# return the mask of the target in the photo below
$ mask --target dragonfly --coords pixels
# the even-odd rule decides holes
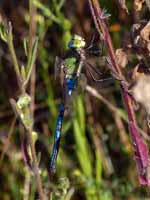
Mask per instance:
[[[71,39],[68,44],[68,48],[69,50],[61,57],[63,58],[56,57],[55,64],[55,76],[59,75],[61,84],[62,86],[63,95],[62,102],[59,107],[55,133],[54,137],[54,141],[52,153],[50,161],[50,176],[54,175],[56,171],[56,163],[59,150],[60,140],[61,136],[61,132],[65,110],[67,109],[72,96],[78,85],[80,81],[82,78],[81,82],[85,77],[83,73],[82,74],[83,69],[83,66],[86,66],[86,68],[94,81],[104,81],[104,79],[96,79],[94,75],[93,76],[93,72],[98,73],[96,74],[101,75],[103,74],[87,61],[86,53],[90,54],[97,55],[100,53],[100,49],[96,48],[95,47],[93,51],[95,37],[94,39],[93,37],[91,43],[87,48],[86,45],[85,39],[78,35],[74,35],[72,39]]]

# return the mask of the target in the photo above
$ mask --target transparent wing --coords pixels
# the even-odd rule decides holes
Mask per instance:
[[[64,81],[65,71],[64,60],[59,57],[56,57],[55,60],[54,70],[55,80],[58,76],[60,79],[61,84],[62,86]]]
[[[59,57],[56,56],[55,61],[54,67],[54,71],[55,79],[60,75],[61,69],[63,65],[63,60]]]
[[[104,74],[101,72],[94,66],[90,63],[86,61],[85,63],[87,68],[91,70],[96,74],[100,76]]]
[[[81,73],[78,79],[78,84],[79,82],[78,86],[79,84],[79,90],[81,88],[82,91],[85,90],[87,83],[87,78],[85,74]]]
[[[106,83],[110,84],[114,82],[114,79],[111,77],[105,78],[103,77],[104,73],[100,72],[96,67],[92,65],[88,62],[86,62],[86,68],[92,79],[96,82],[102,83],[103,82],[108,82]]]

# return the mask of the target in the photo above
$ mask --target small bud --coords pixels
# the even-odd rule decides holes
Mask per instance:
[[[19,109],[22,109],[28,106],[31,101],[31,98],[27,93],[19,97],[18,102],[17,100],[17,105]]]
[[[117,61],[120,67],[125,68],[128,62],[128,60],[127,55],[123,49],[117,49],[116,52]]]

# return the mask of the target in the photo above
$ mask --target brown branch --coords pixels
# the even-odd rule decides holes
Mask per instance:
[[[33,167],[35,175],[37,186],[40,199],[40,200],[44,200],[45,198],[44,199],[44,194],[42,186],[41,178],[40,177],[38,163],[36,153],[34,144],[32,136],[32,129],[29,129],[28,132],[29,141],[31,149],[31,153],[33,161]]]
[[[40,199],[40,200],[44,200],[45,199],[44,195],[44,191],[43,191],[41,178],[39,172],[39,168],[36,153],[34,144],[32,136],[32,129],[31,127],[28,131],[29,145],[30,143],[32,157],[33,161],[33,165],[36,181],[39,195]],[[30,17],[29,32],[29,53],[28,58],[29,56],[29,59],[32,54],[33,45],[36,33],[36,19],[35,21],[36,13],[36,9],[33,4],[33,0],[30,0],[29,3],[29,13]],[[30,106],[30,110],[32,118],[34,119],[35,100],[35,88],[36,74],[35,65],[34,65],[31,76],[30,89],[31,94],[30,94],[32,97]]]
[[[34,5],[33,6],[33,2],[34,1],[30,0],[29,11],[30,16],[29,33],[29,55],[33,54],[32,53],[33,45],[35,36],[36,36],[36,9]],[[36,67],[34,64],[33,70],[31,76],[30,89],[31,97],[32,95],[31,106],[30,106],[32,117],[34,118],[35,102],[35,91],[36,75]]]

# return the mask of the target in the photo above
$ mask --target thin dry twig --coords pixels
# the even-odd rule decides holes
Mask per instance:
[[[31,151],[33,162],[33,168],[35,175],[37,185],[39,194],[40,200],[44,200],[45,199],[43,190],[42,185],[42,183],[39,172],[38,162],[37,158],[34,144],[32,136],[32,129],[29,129],[28,132],[29,141],[31,149]]]
[[[29,128],[28,131],[29,143],[31,148],[31,152],[33,161],[33,167],[36,179],[36,181],[38,189],[40,200],[44,200],[44,190],[43,192],[41,177],[40,178],[38,163],[35,148],[32,136],[32,128]],[[32,56],[32,52],[34,41],[35,36],[36,32],[36,25],[35,20],[36,12],[36,8],[34,7],[33,0],[30,0],[29,3],[30,22],[29,27],[29,57]],[[34,118],[35,96],[35,83],[36,77],[35,72],[36,74],[35,66],[35,64],[32,70],[31,81],[31,94],[32,98],[30,106],[30,110],[32,118],[33,120]]]
[[[7,152],[10,142],[10,139],[13,133],[16,121],[16,117],[14,117],[11,123],[10,128],[8,134],[8,138],[7,138],[5,143],[4,146],[3,150],[0,157],[0,167],[2,163],[6,152]]]
[[[123,115],[119,108],[117,108],[111,103],[100,94],[97,90],[92,87],[88,85],[86,87],[86,91],[90,93],[92,95],[100,100],[112,111],[117,114],[123,119],[126,121],[126,119],[125,115]]]
[[[109,176],[114,173],[114,169],[111,158],[110,157],[108,154],[108,150],[107,150],[103,141],[104,140],[101,140],[99,136],[97,135],[99,134],[93,134],[93,140],[96,150],[97,148],[98,154],[99,154],[101,159],[102,159],[103,166],[105,170],[106,176]],[[97,124],[96,123],[95,128],[96,132],[100,134],[98,135],[102,134],[100,133],[101,131],[101,127]]]
[[[30,18],[29,31],[29,54],[32,54],[33,45],[35,36],[36,36],[36,18],[35,20],[36,16],[36,7],[34,5],[32,0],[30,0],[29,10],[30,14]],[[34,119],[35,102],[35,91],[36,75],[36,66],[34,63],[34,66],[32,70],[31,78],[30,87],[30,91],[32,98],[30,106],[32,117]]]
[[[29,200],[30,188],[31,176],[28,170],[27,170],[25,178],[24,187],[24,192],[23,190],[24,194],[23,200]]]
[[[113,113],[114,111],[114,114],[118,116],[124,120],[125,122],[129,124],[129,121],[121,111],[120,109],[115,106],[111,103],[99,93],[96,89],[91,87],[92,86],[87,85],[86,87],[86,91],[96,98],[103,102]],[[150,143],[150,138],[147,134],[147,133],[143,131],[140,127],[137,126],[137,128],[145,140],[149,141]]]

